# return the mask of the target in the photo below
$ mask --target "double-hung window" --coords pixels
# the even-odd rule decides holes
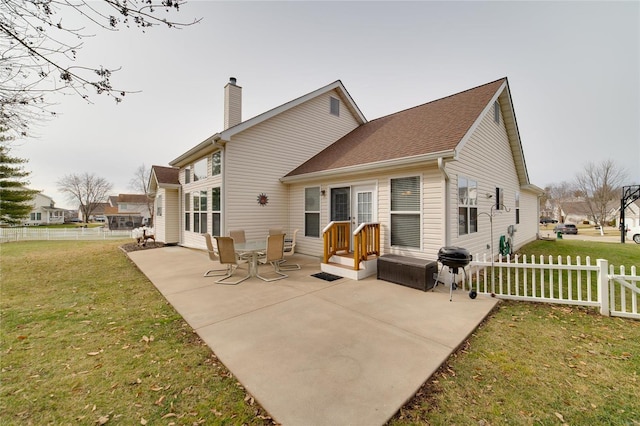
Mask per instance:
[[[221,153],[222,152],[218,151],[212,154],[212,176],[216,176],[221,174]]]
[[[216,236],[220,236],[221,222],[221,206],[220,187],[213,187],[212,190],[212,235]]]
[[[477,232],[477,181],[460,176],[458,178],[458,203],[459,209],[458,214],[459,235],[465,235]]]
[[[191,193],[185,193],[184,196],[184,212],[185,210],[184,219],[184,227],[185,231],[191,231]]]
[[[197,191],[193,193],[193,232],[200,233],[207,233],[207,191]]]
[[[160,195],[156,197],[156,216],[161,217],[162,215],[162,207],[163,197],[164,196]]]
[[[515,223],[518,224],[520,223],[520,202],[519,204],[520,198],[520,194],[521,193],[517,192],[515,194]]]
[[[421,219],[420,176],[413,176],[407,177],[391,179],[391,245],[395,246],[413,248],[420,248],[421,234]]]
[[[305,189],[305,236],[314,237],[320,237],[320,187],[310,187]]]

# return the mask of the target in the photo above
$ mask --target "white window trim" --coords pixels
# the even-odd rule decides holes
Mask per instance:
[[[322,238],[321,210],[322,198],[322,190],[320,185],[314,185],[314,186],[303,187],[303,215],[304,231],[303,235],[308,238]],[[306,221],[306,216],[311,213],[318,214],[318,237],[312,236],[307,236]],[[307,189],[314,189],[317,188],[318,192],[318,210],[307,210],[306,205],[306,195]]]
[[[479,233],[479,223],[478,219],[479,207],[479,184],[477,179],[464,175],[458,175],[456,185],[456,193],[457,207],[456,213],[457,223],[457,232],[459,237],[472,235]],[[475,204],[462,204],[460,200],[460,180],[464,178],[467,182],[466,188],[468,192],[469,187],[468,182],[470,181],[475,182],[476,193]],[[459,212],[460,208],[467,208],[467,221],[465,233],[460,233],[459,218]],[[476,230],[472,232],[470,229],[471,208],[476,208]]]
[[[390,247],[400,249],[411,251],[423,251],[423,234],[424,226],[423,219],[424,209],[423,178],[422,174],[407,174],[405,175],[401,175],[390,177],[388,181],[388,193],[389,201],[388,199],[389,223],[389,232],[391,233],[391,216],[394,214],[416,214],[416,211],[398,211],[396,212],[392,211],[392,180],[413,177],[419,177],[419,209],[418,211],[420,228],[419,233],[420,236],[419,241],[419,247],[399,246],[395,246],[391,245],[391,235],[389,237],[389,243]]]
[[[330,115],[332,115],[338,117],[340,116],[340,103],[341,105],[340,99],[333,96],[330,96]],[[333,106],[333,105],[336,105],[335,112]]]

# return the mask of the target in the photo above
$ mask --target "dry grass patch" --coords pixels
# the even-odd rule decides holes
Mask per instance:
[[[118,248],[124,242],[31,242],[2,244],[0,349],[0,424],[271,424],[269,417],[166,301]]]
[[[640,423],[640,321],[603,317],[591,310],[572,307],[516,302],[502,302],[489,318],[464,345],[423,387],[412,401],[400,410],[389,424],[396,425],[413,424],[490,425],[507,424],[636,425]]]

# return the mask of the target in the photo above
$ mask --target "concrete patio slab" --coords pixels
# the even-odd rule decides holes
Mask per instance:
[[[269,283],[253,278],[235,286],[216,285],[213,278],[202,277],[204,271],[217,266],[204,252],[180,247],[167,247],[128,253],[130,258],[201,337],[246,388],[275,420],[285,425],[383,425],[419,388],[469,335],[494,307],[498,300],[481,296],[473,300],[464,292],[456,290],[450,303],[448,288],[438,286],[435,291],[425,292],[370,278],[359,281],[345,279],[329,282],[310,276],[320,270],[319,259],[295,254],[288,262],[301,264],[302,270],[287,272],[290,278]]]

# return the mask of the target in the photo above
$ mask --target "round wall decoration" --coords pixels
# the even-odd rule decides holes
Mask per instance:
[[[262,193],[257,196],[257,200],[259,205],[264,206],[268,203],[268,198],[266,194]]]

